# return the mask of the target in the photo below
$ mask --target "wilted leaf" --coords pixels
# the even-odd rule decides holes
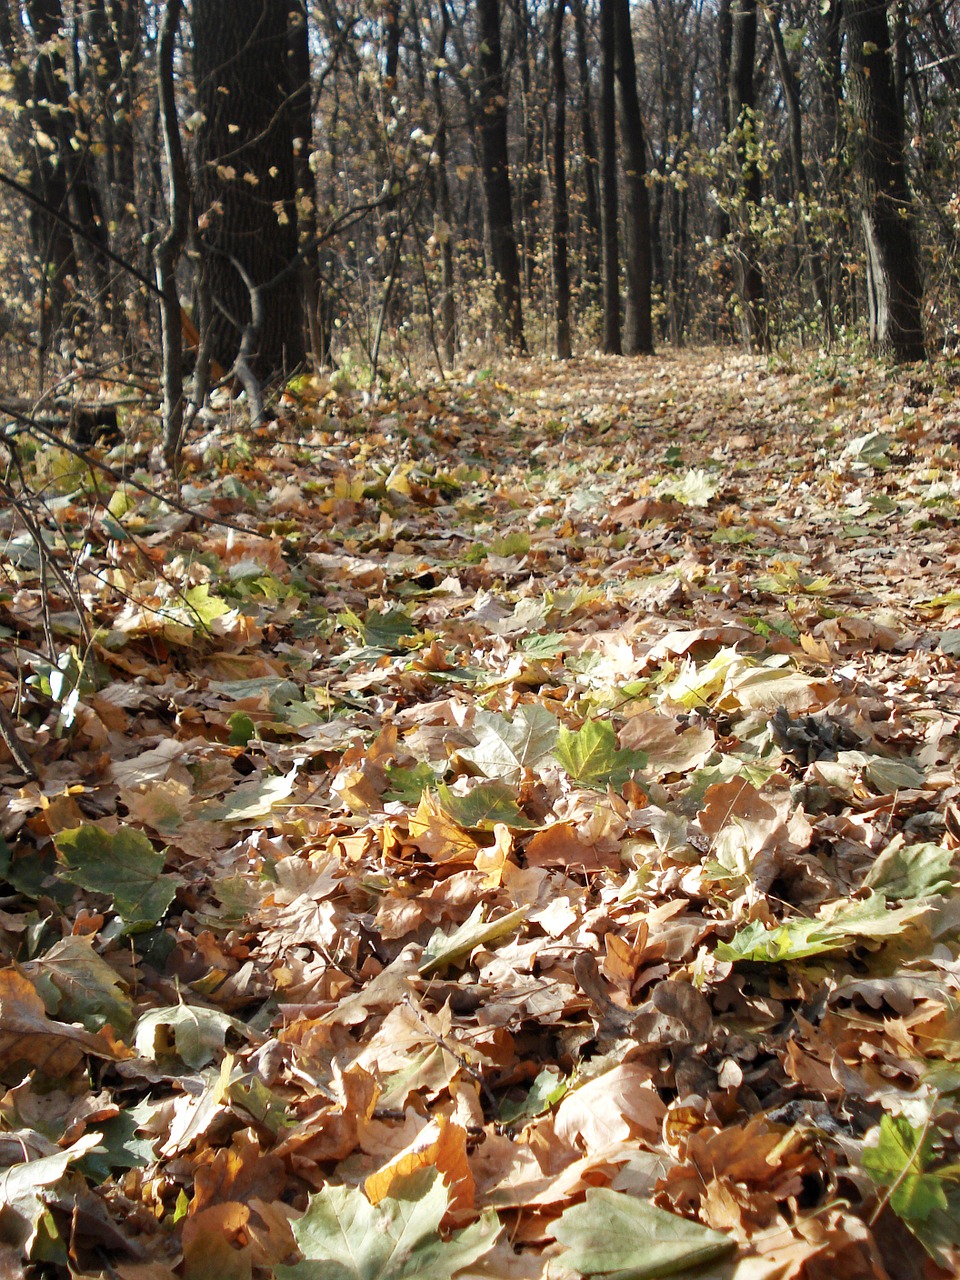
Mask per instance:
[[[416,1135],[413,1142],[365,1180],[364,1191],[371,1204],[376,1205],[391,1195],[402,1196],[405,1181],[412,1175],[422,1170],[435,1170],[441,1175],[449,1196],[448,1210],[473,1210],[475,1183],[467,1160],[466,1131],[462,1126],[452,1123],[444,1116],[439,1116]]]
[[[486,777],[500,779],[506,782],[517,783],[526,769],[531,768],[553,750],[558,736],[559,724],[555,716],[545,708],[537,704],[529,704],[520,708],[512,720],[495,712],[478,711],[473,726],[473,731],[478,738],[477,746],[460,751],[460,757],[474,765]]]
[[[35,1069],[54,1079],[70,1075],[87,1054],[108,1059],[116,1056],[107,1041],[82,1029],[48,1018],[42,1000],[26,977],[12,969],[2,969],[0,973],[0,1071],[7,1075],[11,1069]]]
[[[925,905],[913,905],[888,910],[885,896],[874,894],[862,902],[836,902],[818,917],[793,919],[770,929],[758,920],[739,929],[729,943],[719,943],[715,952],[717,959],[731,961],[746,960],[771,962],[792,961],[844,948],[857,939],[890,937],[900,933],[904,925],[925,912]]]
[[[127,927],[134,930],[156,924],[164,915],[182,881],[179,876],[164,873],[165,855],[156,851],[141,832],[123,827],[113,836],[98,826],[88,825],[58,833],[54,842],[67,867],[66,878],[85,889],[109,895],[113,900],[118,914]]]
[[[736,1242],[697,1223],[664,1211],[640,1199],[602,1188],[588,1190],[585,1203],[566,1209],[554,1227],[555,1238],[567,1247],[563,1263],[586,1276],[606,1276],[621,1280],[652,1280],[703,1266],[721,1258],[736,1249]]]
[[[473,950],[480,946],[507,936],[519,926],[527,914],[527,908],[521,908],[489,921],[485,920],[486,912],[485,906],[481,903],[475,908],[466,922],[448,936],[439,931],[432,937],[423,955],[418,971],[425,976],[436,972],[450,965],[457,964],[467,958]]]
[[[329,1186],[310,1199],[305,1215],[294,1224],[294,1235],[305,1260],[295,1265],[276,1267],[277,1280],[446,1280],[491,1250],[501,1230],[495,1213],[487,1212],[474,1224],[443,1239],[438,1230],[448,1205],[448,1194],[439,1172],[426,1170],[407,1179],[403,1198],[387,1198],[374,1207],[358,1188]]]
[[[65,1174],[70,1164],[80,1159],[100,1143],[100,1134],[94,1132],[85,1134],[65,1150],[9,1166],[0,1173],[0,1200],[4,1221],[4,1241],[19,1246],[25,1256],[30,1256],[32,1242],[40,1227],[40,1221],[46,1211],[44,1189],[54,1186]]]
[[[461,827],[477,830],[493,830],[497,824],[501,823],[515,830],[536,829],[539,825],[526,817],[519,808],[514,790],[505,783],[492,781],[476,784],[464,795],[452,792],[446,785],[438,787],[438,797],[443,808]]]
[[[192,1005],[183,1004],[147,1012],[138,1020],[134,1041],[138,1053],[145,1058],[161,1057],[170,1051],[165,1037],[172,1031],[175,1051],[187,1066],[198,1069],[213,1061],[223,1050],[227,1032],[231,1030],[242,1033],[245,1029],[242,1023],[219,1010]]]
[[[40,959],[23,965],[23,970],[29,977],[46,979],[56,991],[59,1003],[53,1011],[70,1020],[82,1022],[87,1029],[95,1031],[108,1023],[122,1036],[132,1023],[133,1002],[123,989],[117,972],[94,951],[91,937],[69,936],[54,944]]]
[[[948,892],[956,883],[956,872],[952,872],[953,852],[939,844],[927,843],[908,845],[895,841],[877,858],[864,880],[864,887],[882,894],[890,900],[918,899],[926,896]]]

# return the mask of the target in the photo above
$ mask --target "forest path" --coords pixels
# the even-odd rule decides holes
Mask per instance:
[[[74,568],[94,638],[84,651],[73,608],[10,515],[0,619],[25,674],[22,735],[41,777],[28,785],[6,761],[2,1014],[35,1037],[0,1036],[0,1073],[9,1084],[44,1062],[2,1101],[9,1131],[39,1158],[65,1148],[78,1173],[50,1166],[54,1220],[78,1194],[90,1224],[77,1256],[134,1280],[137,1248],[153,1258],[150,1280],[209,1274],[306,1278],[355,1251],[386,1250],[378,1276],[569,1277],[627,1270],[641,1242],[713,1265],[711,1276],[901,1275],[905,1223],[949,1275],[955,1256],[960,964],[958,757],[960,414],[953,363],[898,371],[839,358],[765,362],[715,351],[639,360],[517,361],[371,399],[327,380],[303,380],[263,431],[236,431],[228,407],[186,453],[185,514],[124,486],[92,488],[56,450],[33,459],[64,568]],[[44,617],[63,654],[59,673],[43,666]],[[413,1272],[389,1255],[409,1221]],[[15,1210],[32,1229],[43,1217],[39,1199]]]

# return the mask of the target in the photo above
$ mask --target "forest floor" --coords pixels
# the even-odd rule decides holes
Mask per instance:
[[[307,379],[281,403],[279,420],[251,434],[226,404],[189,445],[176,502],[158,499],[145,427],[132,411],[108,472],[20,437],[21,503],[1,515],[0,693],[39,778],[29,781],[0,746],[0,1166],[0,1277],[73,1275],[130,1280],[334,1280],[706,1275],[727,1280],[955,1276],[960,1229],[960,363],[894,369],[850,357],[762,361],[708,350],[637,361],[514,362],[380,397]]]

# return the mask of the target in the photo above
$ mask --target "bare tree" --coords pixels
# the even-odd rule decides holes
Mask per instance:
[[[852,105],[856,116],[855,154],[867,264],[867,291],[870,341],[880,352],[905,361],[923,359],[925,352],[922,319],[922,286],[912,226],[912,205],[905,174],[903,101],[895,89],[888,22],[884,0],[843,0]]]

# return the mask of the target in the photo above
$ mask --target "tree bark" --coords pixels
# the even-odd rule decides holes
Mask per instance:
[[[441,0],[441,23],[431,84],[435,116],[434,148],[439,162],[432,171],[435,203],[440,215],[435,231],[439,244],[441,263],[441,286],[440,309],[441,349],[448,365],[453,365],[456,353],[456,319],[454,285],[453,216],[447,162],[447,114],[445,109],[441,76],[441,66],[445,66],[450,22],[449,12],[445,0]]]
[[[739,181],[739,225],[736,248],[736,279],[741,311],[741,330],[747,350],[769,351],[770,337],[763,278],[758,259],[758,250],[751,223],[761,200],[761,174],[752,152],[756,141],[754,71],[757,25],[757,0],[733,0],[731,7],[732,33],[729,90],[729,117],[735,133],[737,166]]]
[[[637,89],[637,77],[630,14],[629,0],[615,0],[615,70],[620,110],[620,133],[622,145],[625,197],[624,254],[626,273],[623,350],[628,355],[653,353],[652,302],[652,265],[649,198],[646,183],[646,145]]]
[[[487,254],[502,331],[509,345],[518,353],[526,353],[522,311],[520,272],[513,218],[508,160],[506,95],[502,72],[499,0],[477,0],[480,84],[480,104],[479,127],[482,177],[486,211]]]
[[[602,295],[603,323],[602,350],[607,354],[622,355],[620,314],[618,212],[615,81],[616,47],[615,0],[600,0],[601,75],[600,126],[601,142]]]
[[[290,91],[289,106],[293,138],[298,234],[300,250],[300,283],[308,344],[317,367],[329,364],[331,357],[329,328],[321,325],[321,277],[316,199],[316,181],[310,166],[313,143],[311,76],[311,59],[309,43],[309,12],[304,0],[291,0],[287,55]]]
[[[579,84],[580,124],[584,170],[584,192],[586,233],[584,240],[585,277],[594,287],[600,280],[601,217],[600,212],[599,181],[600,164],[593,120],[591,79],[587,53],[586,26],[582,0],[571,0],[571,10],[574,21],[575,45]]]
[[[884,0],[845,0],[844,6],[851,99],[858,126],[855,142],[855,160],[867,257],[867,290],[871,344],[881,353],[906,362],[925,358],[922,318],[922,286],[912,227],[912,204],[905,173],[903,103],[895,91],[888,22]]]
[[[298,266],[296,196],[292,125],[287,92],[287,0],[193,0],[194,67],[197,103],[204,120],[197,133],[198,168],[197,195],[215,314],[211,318],[214,357],[229,368],[243,352],[255,377],[264,381],[284,374],[302,361],[304,353],[300,293],[296,286]]]
[[[571,346],[569,312],[570,304],[570,286],[568,262],[568,244],[569,224],[566,173],[566,77],[564,61],[563,26],[566,0],[556,0],[551,17],[551,59],[555,108],[553,138],[553,254],[556,332],[555,336],[556,354],[559,359],[569,359],[572,353]]]
[[[157,59],[159,114],[164,150],[164,165],[166,176],[168,226],[155,251],[156,279],[161,298],[163,452],[166,464],[175,470],[179,457],[184,411],[183,365],[181,312],[176,276],[177,261],[187,238],[189,218],[189,186],[176,109],[173,68],[175,42],[182,9],[182,0],[167,0],[159,28]]]

